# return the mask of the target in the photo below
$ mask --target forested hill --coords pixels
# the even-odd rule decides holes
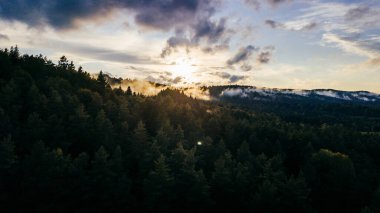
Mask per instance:
[[[232,86],[218,86],[204,87],[209,93],[211,98],[219,101],[244,107],[260,112],[273,113],[280,117],[286,121],[298,123],[301,122],[313,125],[334,124],[341,124],[348,128],[364,132],[380,132],[380,95],[365,91],[356,91],[352,92],[327,89],[307,90],[278,89],[262,88],[248,86],[230,85]]]
[[[147,97],[134,94],[132,90],[111,89],[101,72],[96,80],[62,56],[57,66],[42,56],[19,55],[17,48],[0,52],[0,212],[237,212],[380,212],[380,135],[373,133],[363,134],[338,124],[313,125],[299,121],[287,122],[274,115],[221,103],[197,100],[184,95],[181,91],[166,89],[155,96]]]

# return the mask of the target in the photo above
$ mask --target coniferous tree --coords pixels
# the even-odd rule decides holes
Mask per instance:
[[[69,66],[69,62],[66,57],[67,56],[63,56],[59,59],[58,63],[58,67],[59,67],[66,70]]]
[[[174,180],[171,174],[170,168],[168,166],[165,161],[165,156],[161,155],[154,163],[154,169],[150,172],[148,176],[144,181],[144,187],[146,203],[147,209],[151,211],[158,212],[164,212],[169,210],[171,203],[173,199],[173,193],[172,189]]]
[[[105,76],[102,71],[100,71],[97,78],[97,82],[100,88],[103,89],[106,87],[107,83],[106,77]]]
[[[9,136],[3,139],[0,143],[0,168],[1,170],[5,169],[9,169],[16,161],[16,157],[14,151],[15,147],[10,135]]]
[[[132,96],[132,94],[133,94],[130,86],[129,85],[126,91],[126,95],[128,96]]]

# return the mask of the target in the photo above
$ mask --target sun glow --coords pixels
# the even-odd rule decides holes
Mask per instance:
[[[188,81],[194,81],[195,79],[194,73],[196,70],[195,61],[190,58],[185,57],[181,57],[176,59],[174,64],[171,67],[171,71],[175,77],[176,76],[177,76],[185,78]]]

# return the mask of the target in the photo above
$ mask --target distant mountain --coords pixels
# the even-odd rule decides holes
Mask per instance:
[[[215,87],[209,87],[210,95],[214,98],[230,98],[234,97],[237,98],[255,100],[259,101],[288,100],[288,101],[292,100],[313,101],[324,102],[333,103],[331,102],[340,103],[345,103],[349,102],[364,103],[366,104],[371,103],[375,103],[380,104],[380,95],[366,91],[342,91],[330,89],[301,90],[287,89],[264,88],[245,86],[217,86]]]
[[[302,122],[316,125],[329,124],[341,124],[366,131],[370,132],[375,131],[380,131],[380,95],[374,93],[363,91],[358,91],[352,92],[327,89],[305,90],[279,89],[259,88],[257,87],[233,85],[235,86],[215,86],[202,88],[209,91],[211,99],[217,101],[241,107],[245,107],[260,112],[273,113],[290,122]]]

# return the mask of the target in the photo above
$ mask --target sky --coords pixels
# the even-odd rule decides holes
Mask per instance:
[[[63,54],[90,73],[97,73],[101,70],[116,77],[147,80],[176,86],[237,84],[276,88],[309,89],[324,88],[355,91],[362,90],[380,93],[380,0],[374,0],[192,0],[0,0],[0,48],[4,49],[17,44],[22,54],[43,54],[56,63]]]

